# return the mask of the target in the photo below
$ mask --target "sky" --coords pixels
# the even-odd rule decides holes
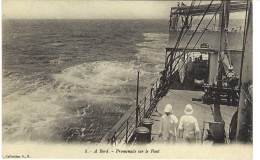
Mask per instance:
[[[109,0],[104,1],[98,0],[99,1],[83,0],[2,0],[2,15],[3,19],[169,19],[170,7],[176,6],[177,2],[175,1],[107,1]],[[234,18],[242,17],[239,12]],[[190,3],[189,1],[184,1],[188,6]],[[209,1],[205,2],[201,2],[201,4],[205,3],[209,4]],[[195,3],[198,4],[199,0]]]

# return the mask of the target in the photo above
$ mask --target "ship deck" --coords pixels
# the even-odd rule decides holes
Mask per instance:
[[[213,122],[213,118],[212,111],[210,105],[203,104],[202,102],[194,102],[193,103],[192,98],[200,98],[203,94],[203,92],[199,91],[177,90],[170,89],[167,95],[162,98],[157,105],[157,112],[155,108],[155,110],[152,114],[150,118],[152,119],[154,123],[152,127],[152,143],[157,143],[161,141],[159,137],[159,128],[160,118],[164,113],[164,108],[166,104],[171,104],[173,107],[173,113],[178,119],[178,121],[183,114],[184,116],[184,108],[186,104],[190,103],[193,107],[194,113],[193,111],[193,116],[197,118],[199,125],[200,131],[201,129],[200,135],[198,138],[197,143],[201,143],[201,138],[203,126],[204,121],[208,121]],[[232,117],[235,112],[237,108],[229,106],[221,105],[221,113],[223,118],[225,122],[225,129],[227,135],[228,133],[229,125]],[[182,138],[177,138],[177,143],[181,143],[182,142]],[[207,127],[207,125],[204,126]]]

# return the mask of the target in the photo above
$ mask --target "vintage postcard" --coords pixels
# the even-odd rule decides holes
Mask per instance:
[[[253,153],[253,57],[252,40],[253,35],[252,12],[253,4],[252,0],[209,0],[173,1],[125,1],[57,0],[2,0],[2,159],[70,158],[142,159],[252,159]]]

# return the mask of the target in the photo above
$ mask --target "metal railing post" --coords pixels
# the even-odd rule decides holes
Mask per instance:
[[[140,108],[139,105],[137,105],[136,110],[136,129],[138,126],[139,112]]]
[[[138,100],[139,96],[139,72],[138,70],[137,79],[137,93],[136,97],[137,95],[136,100],[136,129],[138,126],[138,122],[139,114],[139,110],[140,108],[138,102],[139,104]]]
[[[137,89],[136,102],[136,106],[138,106],[139,92],[139,72],[138,70],[137,81]]]
[[[127,118],[126,127],[126,136],[125,143],[129,142],[128,141],[128,120]]]
[[[145,112],[146,110],[145,111],[146,105],[146,97],[145,95],[144,104],[144,108],[143,115],[144,113],[143,117],[146,118],[145,116]]]
[[[170,74],[172,72],[172,68],[173,58],[173,52],[171,50],[171,54],[170,52],[171,55],[170,60]]]
[[[150,107],[151,109],[152,101],[152,96],[153,88],[151,88],[150,95]]]
[[[166,49],[165,61],[165,68],[166,68],[168,60],[167,55],[167,51]]]
[[[152,95],[153,94],[153,88],[152,87],[150,92],[150,106],[149,106],[149,109],[147,110],[147,114],[150,114],[151,111],[152,111],[152,104],[153,102],[152,101],[153,101],[153,99],[152,96],[154,96]],[[148,111],[148,110],[150,110]],[[149,112],[149,113],[148,113]],[[147,116],[148,116],[148,115]]]

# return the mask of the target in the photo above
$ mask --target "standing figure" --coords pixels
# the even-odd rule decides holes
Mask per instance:
[[[182,21],[181,24],[182,22],[181,26],[183,27],[185,24],[185,16],[181,15],[181,19]]]
[[[169,32],[171,30],[172,26],[172,15],[170,15],[169,24]]]
[[[228,72],[226,74],[227,79],[229,79],[235,77],[236,77],[236,75],[234,71],[233,72],[233,67],[234,66],[230,65],[228,67]]]
[[[164,109],[165,115],[162,116],[160,121],[159,136],[160,138],[161,136],[163,140],[168,143],[172,143],[176,142],[177,128],[177,126],[178,120],[176,116],[171,113],[173,113],[172,108],[173,107],[169,104],[167,104]]]
[[[196,138],[199,133],[199,128],[198,123],[196,118],[192,116],[193,110],[192,106],[189,104],[187,104],[184,110],[185,115],[183,115],[180,119],[179,128],[178,126],[179,134],[182,134],[183,136],[184,141],[190,143],[194,143],[196,142]]]
[[[193,71],[193,66],[192,57],[189,57],[189,59],[187,63],[186,72],[187,72],[186,76],[188,80],[190,86],[191,83],[192,85],[194,80],[192,79],[194,79],[193,76],[194,78]]]
[[[178,64],[178,68],[180,80],[181,83],[183,84],[185,76],[186,70],[186,65],[184,56],[182,57],[181,58]]]
[[[234,73],[233,67],[234,66],[230,65],[229,64],[228,71],[226,74],[226,78],[227,86],[234,88],[237,86],[239,82],[237,81],[239,81],[237,77],[236,76],[235,71]]]
[[[183,15],[181,16],[182,22],[182,26],[187,26],[186,18],[184,17],[187,17]],[[186,7],[186,6],[182,1],[181,6],[182,7]]]

